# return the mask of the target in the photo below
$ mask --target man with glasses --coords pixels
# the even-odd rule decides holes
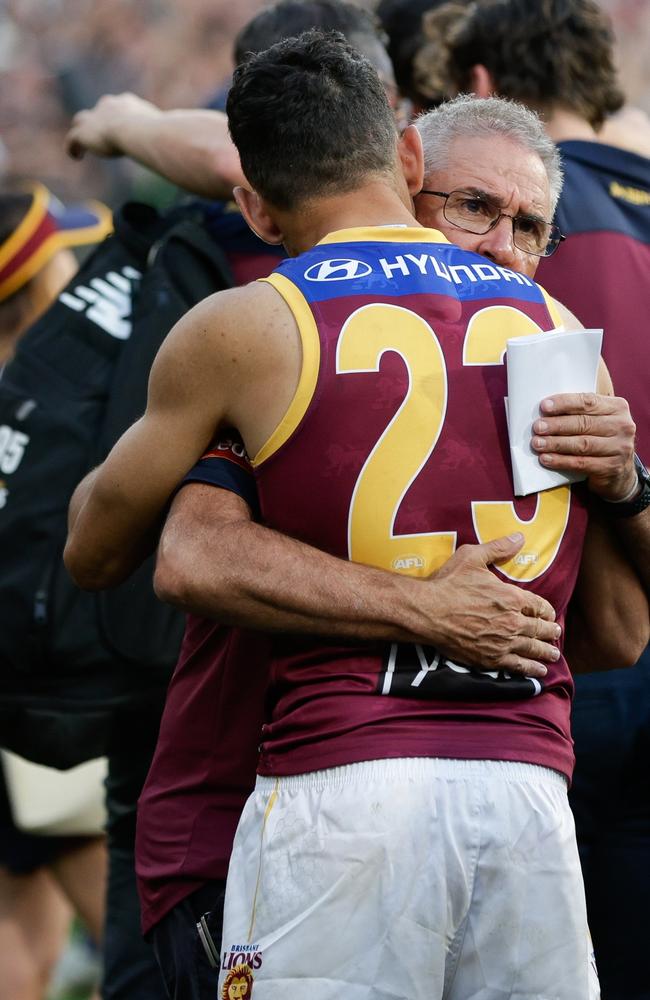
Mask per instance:
[[[415,200],[417,217],[421,223],[440,229],[455,244],[489,258],[500,266],[511,268],[532,278],[541,258],[551,256],[563,240],[562,233],[552,221],[562,182],[558,161],[552,154],[552,148],[534,122],[522,115],[519,107],[503,102],[461,97],[444,104],[423,116],[416,123],[422,138],[425,162],[425,184]]]

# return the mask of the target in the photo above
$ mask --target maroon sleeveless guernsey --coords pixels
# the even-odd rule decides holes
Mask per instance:
[[[139,801],[136,846],[136,867],[144,934],[178,902],[210,879],[225,878],[234,835],[244,803],[253,787],[267,678],[265,664],[267,641],[264,635],[226,627],[194,616],[189,616],[180,658],[170,686],[153,761]]]
[[[501,578],[547,598],[562,624],[578,571],[587,517],[582,488],[561,487],[521,499],[514,498],[505,416],[506,376],[503,357],[507,340],[561,325],[548,295],[530,279],[449,244],[439,232],[417,228],[385,227],[334,232],[305,255],[283,262],[268,279],[293,312],[300,331],[303,359],[298,389],[280,425],[253,460],[263,519],[272,527],[340,557],[423,578],[436,571],[460,544],[483,542],[519,530],[527,540],[519,554],[495,573]],[[501,759],[538,763],[571,775],[573,756],[568,719],[573,683],[564,657],[550,666],[542,683],[503,672],[483,673],[446,659],[432,648],[406,644],[332,644],[317,638],[279,636],[272,641],[270,717],[264,731],[259,771],[265,775],[287,775],[370,759],[414,756]]]
[[[226,877],[235,830],[244,804],[254,785],[267,679],[268,639],[264,634],[221,626],[216,622],[188,614],[185,633],[177,665],[170,682],[154,757],[138,803],[136,843],[136,868],[144,934],[160,921],[176,904],[207,881]],[[184,482],[204,482],[241,495],[256,509],[254,481],[240,438],[233,432],[224,432],[185,478]]]

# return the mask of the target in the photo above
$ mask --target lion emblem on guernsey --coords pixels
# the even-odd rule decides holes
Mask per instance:
[[[240,964],[231,969],[228,973],[222,987],[221,1000],[251,1000],[253,987],[253,976],[250,967],[245,964]]]

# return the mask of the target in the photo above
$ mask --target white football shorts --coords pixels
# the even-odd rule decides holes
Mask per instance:
[[[537,1000],[596,1000],[600,995],[587,924],[585,899],[565,777],[543,767],[509,762],[412,758],[365,762],[287,778],[260,778],[245,808],[235,840],[228,877],[218,997],[228,1000]]]

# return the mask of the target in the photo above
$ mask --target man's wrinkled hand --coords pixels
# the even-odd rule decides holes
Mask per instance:
[[[606,500],[616,501],[627,497],[637,481],[634,463],[634,438],[636,429],[626,400],[619,397],[592,393],[568,393],[551,396],[540,403],[540,416],[533,424],[532,448],[538,455],[540,463],[549,469],[585,474],[590,491]]]
[[[447,656],[461,663],[488,671],[501,670],[541,678],[548,672],[545,663],[558,661],[560,654],[556,644],[561,634],[560,626],[555,621],[555,610],[545,599],[514,585],[501,581],[488,567],[512,559],[522,546],[525,537],[518,533],[481,544],[461,546],[437,573],[425,583],[432,588],[432,596],[435,603],[435,645]]]

